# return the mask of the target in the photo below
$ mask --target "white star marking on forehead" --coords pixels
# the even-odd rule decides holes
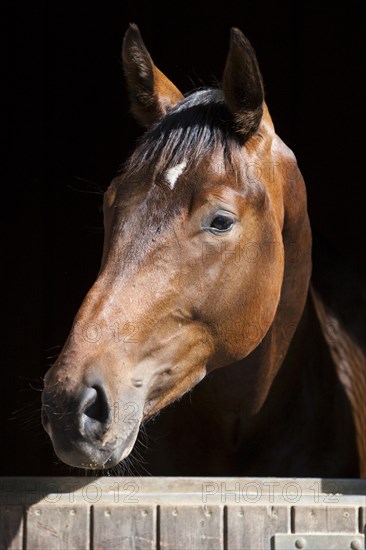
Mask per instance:
[[[175,166],[168,169],[166,172],[165,176],[169,186],[172,191],[179,177],[183,172],[187,164],[187,160],[183,160],[182,162]]]

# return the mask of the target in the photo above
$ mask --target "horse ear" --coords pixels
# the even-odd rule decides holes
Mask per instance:
[[[161,118],[183,98],[182,94],[168,78],[155,66],[151,57],[143,41],[138,28],[135,24],[131,24],[124,37],[122,53],[122,58],[131,104],[131,111],[139,122],[144,126],[148,126]]]
[[[262,79],[254,50],[249,41],[238,28],[231,28],[231,34],[230,47],[224,71],[222,86],[226,103],[235,118],[237,132],[247,138],[257,130],[261,120],[263,112],[264,91]]]

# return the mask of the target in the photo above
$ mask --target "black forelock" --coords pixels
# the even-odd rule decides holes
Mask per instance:
[[[138,146],[130,158],[125,167],[127,173],[135,172],[152,164],[155,173],[161,172],[185,160],[190,164],[198,162],[215,149],[221,148],[224,158],[230,159],[232,148],[238,149],[242,144],[239,137],[235,132],[234,120],[225,103],[221,89],[207,88],[193,92],[187,96],[162,119],[148,130],[142,137]]]

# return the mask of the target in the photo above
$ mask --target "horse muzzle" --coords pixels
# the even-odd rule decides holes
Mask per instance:
[[[57,392],[51,389],[45,388],[42,395],[42,421],[44,428],[50,437],[56,454],[59,459],[70,466],[87,469],[102,469],[114,467],[129,454],[133,447],[137,437],[142,416],[142,408],[134,401],[132,396],[126,396],[116,402],[112,400],[103,384],[99,381],[91,385],[83,385],[77,393]],[[126,410],[126,404],[135,406],[134,414],[121,414],[121,411]],[[121,402],[125,404],[120,407]]]

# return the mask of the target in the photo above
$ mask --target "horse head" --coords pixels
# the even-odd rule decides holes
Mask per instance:
[[[276,134],[264,98],[262,79],[255,54],[249,42],[238,29],[232,29],[229,51],[220,88],[204,88],[184,96],[154,64],[135,25],[131,25],[124,38],[122,57],[133,114],[146,129],[136,149],[104,194],[105,239],[101,268],[96,281],[81,305],[66,343],[58,359],[46,374],[43,395],[43,424],[60,459],[72,466],[95,469],[112,467],[126,457],[133,448],[141,423],[189,391],[213,370],[237,363],[247,370],[246,383],[242,390],[243,404],[248,414],[255,414],[265,400],[303,310],[310,276],[310,235],[304,184],[293,154]]]

